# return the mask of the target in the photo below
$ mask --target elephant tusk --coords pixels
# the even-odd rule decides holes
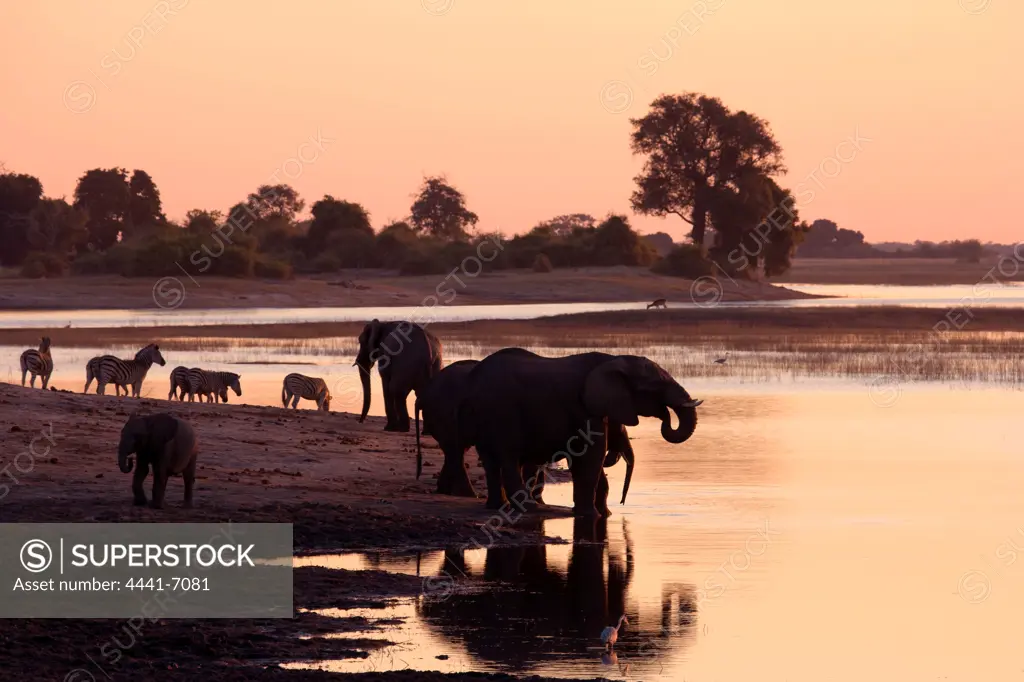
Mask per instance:
[[[681,405],[686,408],[694,408],[699,406],[703,403],[703,399],[698,399],[685,402]]]

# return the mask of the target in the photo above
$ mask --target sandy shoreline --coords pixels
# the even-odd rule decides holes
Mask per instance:
[[[938,308],[913,308],[883,306],[838,308],[719,308],[613,311],[553,316],[527,320],[486,320],[432,324],[428,327],[447,342],[457,341],[509,346],[531,343],[558,346],[600,345],[632,339],[650,342],[671,342],[696,336],[722,335],[736,338],[776,334],[807,335],[846,333],[877,334],[960,330],[970,332],[1024,332],[1024,309],[996,308],[951,311]],[[297,339],[351,337],[354,343],[365,321],[252,325],[230,325],[52,329],[48,328],[0,329],[0,345],[36,346],[41,335],[50,335],[54,347],[134,345],[156,342],[169,349],[190,349],[205,340],[256,339]]]
[[[184,404],[45,391],[0,384],[0,449],[11,462],[42,429],[53,436],[53,444],[28,461],[24,456],[0,508],[5,522],[285,522],[294,524],[294,548],[301,555],[371,548],[433,548],[486,540],[482,526],[490,516],[482,501],[433,495],[433,474],[439,470],[442,456],[432,439],[425,439],[425,475],[418,481],[414,474],[415,435],[383,432],[383,418],[371,417],[359,425],[356,415],[242,405]],[[361,619],[325,619],[299,609],[384,605],[387,599],[421,594],[421,579],[373,571],[347,571],[303,567],[295,571],[295,619],[266,621],[207,621],[165,620],[149,627],[129,656],[112,668],[117,680],[155,670],[177,672],[159,679],[193,679],[203,669],[221,679],[332,680],[323,673],[274,671],[272,678],[253,665],[261,661],[296,661],[364,656],[382,643],[324,639],[323,632],[371,632],[380,628]],[[195,509],[181,508],[181,479],[170,480],[165,510],[132,507],[129,476],[116,467],[116,442],[130,410],[175,412],[193,423],[201,440]],[[69,620],[49,621],[5,620],[0,623],[0,666],[18,670],[31,679],[59,679],[88,661],[85,656],[119,630],[122,622]],[[47,638],[59,637],[68,644],[43,657],[27,653],[44,633]],[[526,522],[502,534],[507,542],[536,542],[537,536]],[[441,679],[433,673],[367,679]],[[471,477],[482,488],[482,469],[472,461]],[[298,634],[311,634],[313,639],[298,641]],[[560,507],[548,514],[566,515]]]
[[[0,278],[0,310],[41,310],[104,309],[157,310],[172,307],[182,310],[238,308],[411,306],[428,305],[453,305],[536,303],[652,301],[660,297],[673,301],[692,301],[691,280],[656,275],[646,268],[617,267],[583,268],[542,273],[520,270],[483,272],[475,277],[435,275],[401,277],[378,271],[343,271],[330,277],[302,277],[287,281],[204,277],[193,282],[186,278],[126,278],[111,276],[88,276],[53,279]],[[811,297],[804,294],[766,283],[722,280],[722,301],[807,299]]]

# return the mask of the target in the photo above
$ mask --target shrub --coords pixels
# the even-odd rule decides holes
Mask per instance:
[[[539,253],[534,260],[533,267],[534,272],[543,273],[551,272],[553,268],[551,261],[544,253]]]
[[[56,254],[45,252],[30,252],[22,263],[21,276],[28,278],[62,277],[68,274],[68,266],[65,260]]]
[[[256,277],[285,280],[294,278],[293,266],[290,263],[269,258],[264,256],[255,260],[253,270]]]
[[[71,263],[71,271],[77,275],[87,275],[104,274],[109,273],[107,257],[103,252],[85,251],[77,256]]]
[[[675,248],[663,258],[655,263],[651,270],[659,274],[681,277],[692,279],[713,274],[715,269],[714,264],[706,258],[698,246],[691,244],[685,244]]]
[[[324,273],[335,272],[341,269],[342,265],[338,256],[333,253],[326,252],[318,255],[309,263],[309,268],[314,272]]]
[[[440,253],[432,251],[430,252],[417,254],[410,257],[402,264],[399,270],[399,275],[410,275],[447,274],[451,269],[447,261],[443,259]]]
[[[255,255],[247,248],[232,245],[225,248],[223,253],[217,258],[212,259],[213,264],[210,273],[216,275],[232,277],[253,277]]]
[[[372,233],[351,229],[344,229],[330,233],[327,237],[326,251],[336,255],[342,267],[355,268],[372,267],[376,262],[375,246],[376,242]]]

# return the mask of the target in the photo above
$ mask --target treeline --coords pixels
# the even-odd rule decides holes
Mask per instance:
[[[144,170],[92,169],[80,177],[73,202],[44,197],[39,179],[24,174],[0,174],[0,265],[17,268],[25,277],[57,277],[72,274],[118,274],[124,276],[160,276],[181,273],[245,277],[289,278],[298,273],[331,273],[343,268],[386,268],[410,275],[446,273],[475,252],[481,241],[498,239],[502,247],[487,267],[547,270],[558,267],[625,265],[651,265],[659,257],[630,226],[626,216],[611,215],[601,222],[586,214],[558,216],[512,238],[477,232],[478,216],[467,208],[464,196],[441,177],[426,178],[410,209],[410,218],[375,230],[364,206],[328,195],[312,204],[310,219],[298,220],[306,204],[293,187],[283,184],[262,186],[227,211],[193,209],[179,225],[165,217],[157,185]]]
[[[798,249],[797,256],[804,257],[829,258],[921,258],[954,259],[963,262],[979,262],[983,257],[997,255],[997,250],[987,249],[978,239],[946,241],[939,243],[924,241],[917,241],[912,244],[889,245],[897,248],[883,248],[883,245],[873,245],[866,242],[862,232],[840,228],[831,220],[821,219],[813,222]]]

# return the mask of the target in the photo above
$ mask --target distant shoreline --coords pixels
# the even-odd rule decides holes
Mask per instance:
[[[887,306],[823,308],[738,308],[734,307],[611,311],[552,316],[525,320],[485,320],[430,323],[428,328],[444,340],[503,345],[523,345],[533,342],[553,346],[573,346],[620,345],[626,338],[635,343],[678,343],[714,336],[733,339],[776,336],[798,337],[852,334],[929,334],[935,332],[1024,332],[1024,309],[1006,308],[973,309],[969,316],[959,311],[950,319],[946,309]],[[0,345],[35,345],[42,334],[50,336],[55,347],[82,347],[143,344],[156,341],[170,349],[189,349],[199,340],[260,339],[292,339],[357,337],[366,321],[250,325],[229,325],[48,329],[40,328],[0,329]]]

